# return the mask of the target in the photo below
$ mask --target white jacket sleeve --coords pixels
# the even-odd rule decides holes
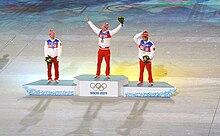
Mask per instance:
[[[45,41],[44,50],[44,56],[47,57],[48,55],[48,48],[47,41]]]
[[[141,32],[137,34],[133,37],[134,42],[139,45],[140,43],[141,37],[140,39],[142,32]]]
[[[100,29],[94,25],[91,21],[88,21],[88,23],[92,30],[98,35],[100,31]]]
[[[150,59],[154,59],[153,58],[155,54],[155,45],[154,44],[152,45],[150,51],[151,49],[151,52],[149,56]]]
[[[123,24],[119,24],[115,29],[109,31],[110,35],[113,36],[115,34],[121,29],[122,25]]]
[[[61,41],[59,41],[58,46],[58,59],[60,59],[62,51],[62,45]]]

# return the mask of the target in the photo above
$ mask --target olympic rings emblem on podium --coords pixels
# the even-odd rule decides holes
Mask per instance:
[[[102,83],[91,83],[90,85],[90,89],[91,88],[95,91],[102,91],[107,88],[107,84],[105,83],[100,84]]]

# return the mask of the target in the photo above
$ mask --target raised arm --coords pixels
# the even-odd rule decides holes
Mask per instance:
[[[93,24],[90,19],[90,16],[88,16],[88,23],[92,30],[97,34],[99,34],[100,29]]]
[[[139,45],[140,43],[141,37],[140,39],[142,32],[141,32],[137,34],[133,37],[134,42]]]
[[[109,31],[111,36],[113,36],[115,34],[121,29],[122,25],[123,24],[119,24],[115,29]]]

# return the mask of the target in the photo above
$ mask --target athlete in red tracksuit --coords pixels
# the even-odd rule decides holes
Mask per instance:
[[[135,43],[137,43],[139,48],[139,63],[140,67],[139,82],[137,84],[138,86],[143,85],[143,77],[144,70],[145,66],[148,72],[148,76],[149,86],[153,86],[152,70],[152,66],[151,62],[155,54],[155,46],[148,38],[148,32],[146,31],[139,33],[135,35],[133,39],[134,39]]]
[[[62,48],[61,41],[59,39],[55,38],[55,33],[53,29],[51,29],[49,34],[50,38],[49,40],[45,41],[44,50],[45,58],[47,57],[52,59],[52,63],[47,63],[47,67],[48,71],[47,70],[48,78],[48,83],[51,83],[52,81],[52,75],[51,71],[52,67],[52,64],[54,64],[55,76],[54,80],[55,80],[56,84],[57,83],[59,82],[58,78],[59,80],[59,60],[62,52]]]
[[[89,25],[92,29],[98,36],[99,38],[98,44],[99,46],[98,55],[97,70],[95,78],[99,78],[100,77],[100,73],[101,65],[103,58],[104,57],[106,64],[106,69],[105,73],[107,78],[110,78],[110,41],[111,37],[119,31],[122,26],[122,24],[118,25],[117,28],[116,28],[112,30],[108,30],[108,25],[107,23],[102,26],[102,29],[97,28],[90,20],[90,18],[88,15],[88,23]]]

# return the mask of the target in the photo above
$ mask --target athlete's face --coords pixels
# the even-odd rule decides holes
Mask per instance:
[[[55,38],[55,34],[50,33],[49,35],[51,39],[54,39]]]
[[[102,26],[102,31],[106,31],[108,29],[106,27]]]
[[[148,37],[146,36],[142,36],[142,38],[144,41],[148,41]]]

